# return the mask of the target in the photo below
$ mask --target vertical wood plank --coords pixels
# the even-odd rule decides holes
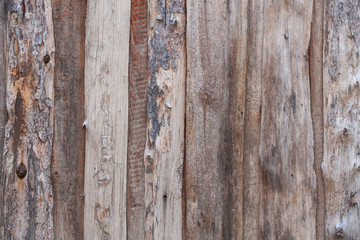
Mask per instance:
[[[84,123],[86,127],[86,151],[85,174],[85,188],[84,239],[126,239],[126,195],[128,116],[128,71],[129,49],[130,13],[130,0],[89,0],[88,5],[86,22],[85,91],[85,111],[86,119]]]
[[[54,69],[54,47],[51,0],[25,1],[13,0],[15,1],[7,1],[7,12],[8,16],[7,53],[7,110],[9,119],[6,128],[4,150],[5,184],[5,239],[53,239],[53,194],[50,176],[50,169],[53,134],[53,91]]]
[[[326,200],[326,206],[325,239],[341,238],[348,239],[358,239],[360,235],[360,216],[359,212],[360,190],[360,168],[359,129],[360,103],[359,99],[360,89],[360,28],[359,24],[360,18],[360,6],[359,1],[353,0],[338,1],[325,1],[326,13],[325,19],[324,54],[324,66],[323,71],[324,83],[324,158],[322,167],[324,176]]]
[[[6,49],[7,27],[6,28],[7,20],[7,16],[6,1],[0,2],[0,32],[2,33],[0,36],[0,155],[0,215],[0,239],[5,239],[4,232],[5,217],[4,212],[4,188],[5,180],[3,151],[4,141],[5,126],[7,121],[6,102],[6,82],[7,76]]]
[[[251,0],[249,4],[248,16],[248,54],[246,85],[246,104],[245,108],[244,145],[244,154],[243,181],[244,191],[243,195],[244,199],[243,207],[244,215],[243,234],[242,239],[261,239],[260,234],[260,224],[259,220],[260,208],[261,184],[261,173],[259,153],[261,122],[262,81],[263,71],[262,65],[264,21],[264,0]]]
[[[147,0],[131,0],[131,7],[130,36],[130,51],[129,74],[129,124],[128,149],[127,178],[127,204],[126,208],[127,212],[127,239],[130,240],[145,239],[145,200],[145,180],[144,153],[146,142],[147,110],[147,94],[148,72],[148,34],[147,22],[148,18],[148,7]]]
[[[298,0],[296,1],[264,1],[264,28],[262,106],[260,154],[262,175],[262,184],[260,214],[259,218],[261,229],[261,239],[316,239],[316,181],[314,169],[312,122],[311,118],[308,55],[312,15],[312,1]]]
[[[324,120],[323,107],[324,109],[323,100],[323,50],[324,28],[324,0],[318,0],[313,2],[313,13],[311,31],[311,36],[309,50],[309,74],[310,80],[311,102],[311,110],[314,139],[314,167],[316,175],[317,191],[316,227],[316,240],[325,240],[325,191],[323,175],[321,167],[324,155]]]
[[[185,179],[186,205],[186,224],[185,231],[187,239],[238,239],[242,237],[243,195],[243,154],[244,126],[247,50],[247,21],[248,1],[190,1],[187,5],[187,64],[186,135],[186,156]]]
[[[81,196],[84,192],[84,172],[85,150],[85,129],[81,126],[85,118],[84,109],[84,76],[85,54],[85,30],[86,0],[77,1],[65,0],[52,0],[55,44],[56,49],[55,54],[54,105],[54,138],[51,168],[51,177],[53,186],[54,198],[54,229],[55,239],[83,239],[83,234],[84,200]]]
[[[182,239],[182,199],[184,144],[185,98],[186,62],[185,39],[185,1],[169,0],[149,1],[149,63],[150,71],[148,93],[148,107],[147,140],[145,154],[145,204],[146,210],[145,239]]]

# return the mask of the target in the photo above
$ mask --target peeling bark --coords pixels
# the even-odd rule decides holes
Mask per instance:
[[[54,70],[54,46],[51,4],[49,0],[27,1],[14,0],[7,2],[8,25],[7,44],[7,101],[8,122],[6,126],[4,150],[5,188],[4,204],[5,214],[5,239],[53,239],[53,193],[50,175],[50,169],[53,134],[53,92]]]
[[[145,239],[182,239],[182,193],[184,145],[185,93],[186,65],[185,40],[185,1],[167,0],[149,2],[149,65],[150,71],[148,93],[148,115],[146,147],[144,161],[145,167]]]

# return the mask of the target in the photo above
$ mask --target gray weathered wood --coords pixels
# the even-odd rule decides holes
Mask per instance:
[[[9,119],[6,127],[3,162],[5,174],[5,191],[4,200],[5,222],[5,239],[53,239],[53,194],[50,176],[50,169],[53,135],[53,91],[54,69],[54,47],[51,0],[25,1],[7,1],[8,30],[7,35],[7,83],[6,88],[7,110]]]
[[[261,229],[261,239],[316,239],[316,181],[314,169],[312,122],[310,104],[310,91],[308,65],[308,49],[309,45],[312,15],[312,1],[299,0],[291,2],[285,1],[264,1],[264,21],[263,70],[261,122],[261,135],[259,152],[261,161],[262,184],[260,214],[259,218]]]
[[[360,172],[359,127],[360,103],[359,99],[360,89],[360,28],[359,24],[360,18],[360,6],[357,0],[334,0],[325,2],[325,15],[324,56],[323,80],[324,92],[324,152],[323,167],[326,200],[325,239],[341,238],[348,239],[359,239],[360,233],[360,216],[359,212],[360,190]]]
[[[126,199],[128,120],[128,73],[130,18],[130,0],[89,0],[88,5],[86,23],[85,90],[85,112],[84,127],[86,127],[85,197],[84,228],[84,239],[126,239]]]

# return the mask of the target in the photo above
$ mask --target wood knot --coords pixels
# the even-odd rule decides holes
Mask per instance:
[[[25,178],[26,174],[27,174],[27,170],[25,165],[22,163],[17,167],[16,172],[17,176],[21,179]]]
[[[46,54],[43,59],[45,64],[48,64],[50,61],[50,56],[47,54]]]

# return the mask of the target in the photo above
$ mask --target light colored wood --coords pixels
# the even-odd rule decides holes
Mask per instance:
[[[188,1],[187,6],[187,64],[186,135],[186,165],[185,170],[186,214],[185,239],[240,239],[243,234],[243,159],[244,123],[247,55],[247,30],[248,1]]]
[[[85,188],[84,239],[126,239],[126,194],[128,115],[128,71],[129,49],[130,13],[130,0],[89,0],[88,5],[86,22],[85,65],[85,113],[84,126],[86,128]]]
[[[84,192],[85,136],[85,129],[81,126],[84,119],[84,76],[85,54],[85,30],[86,0],[52,0],[54,32],[55,44],[56,50],[54,58],[55,63],[54,94],[54,136],[51,169],[51,175],[54,197],[54,233],[55,239],[64,240],[74,240],[83,239],[84,198],[81,196]]]
[[[185,98],[186,65],[185,30],[185,1],[157,1],[150,1],[148,6],[149,10],[149,68],[148,108],[147,141],[144,159],[145,163],[145,206],[146,210],[145,225],[145,239],[182,239],[182,228],[183,218],[182,198],[184,147]]]
[[[324,39],[324,66],[323,70],[324,82],[324,156],[322,165],[324,176],[326,200],[325,239],[341,238],[346,239],[359,239],[360,233],[360,216],[359,212],[360,192],[360,161],[359,138],[360,130],[359,126],[360,104],[359,98],[360,90],[360,30],[359,26],[360,16],[359,2],[354,0],[325,2],[326,23]]]
[[[312,121],[311,119],[308,50],[310,38],[312,15],[312,1],[300,0],[296,1],[264,1],[264,26],[263,65],[261,134],[259,151],[261,162],[262,185],[259,221],[261,228],[261,239],[316,239],[316,180],[314,168]]]
[[[53,135],[53,92],[54,70],[54,47],[51,0],[21,1],[16,0],[7,5],[8,30],[7,37],[7,58],[8,66],[6,92],[8,119],[6,128],[4,148],[5,188],[4,205],[5,215],[5,239],[53,239],[53,194],[50,175],[50,169]]]

